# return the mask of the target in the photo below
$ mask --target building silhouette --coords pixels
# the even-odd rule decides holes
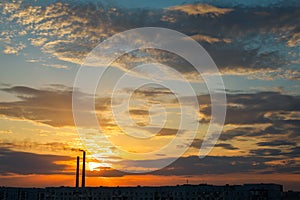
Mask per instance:
[[[154,187],[144,187],[140,186],[134,187],[62,187],[36,188],[10,188],[4,187],[0,188],[0,199],[3,200],[279,200],[283,199],[282,185],[272,184],[255,184],[233,185],[217,186],[204,184],[194,185],[185,184],[185,185]]]

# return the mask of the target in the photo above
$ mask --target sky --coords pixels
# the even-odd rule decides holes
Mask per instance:
[[[1,1],[0,35],[0,186],[44,187],[49,186],[74,186],[76,159],[82,149],[87,150],[87,186],[183,185],[188,178],[190,184],[206,183],[210,184],[275,183],[284,185],[284,189],[300,190],[300,135],[300,1],[239,1],[235,0],[217,1],[170,0],[162,1],[130,0],[98,1],[43,1]],[[159,27],[177,31],[193,39],[205,49],[217,67],[223,80],[227,100],[223,106],[227,108],[225,122],[219,124],[222,128],[221,134],[213,148],[203,159],[198,157],[212,118],[212,101],[209,88],[194,66],[184,58],[167,51],[156,49],[140,49],[123,54],[111,63],[102,80],[97,82],[95,94],[76,86],[78,72],[85,67],[94,73],[105,68],[100,64],[90,67],[85,66],[90,52],[102,42],[124,31],[144,27]],[[83,105],[78,112],[84,116],[96,116],[99,127],[90,124],[89,117],[83,123],[74,122],[74,100]],[[155,81],[138,87],[133,84],[125,84],[127,79],[143,82]],[[132,35],[131,44],[142,43],[136,35]],[[147,154],[166,147],[170,147],[162,153]],[[86,107],[86,102],[94,102],[93,111]],[[186,82],[190,83],[193,95],[184,87]],[[109,50],[116,51],[124,47],[116,45]],[[199,103],[196,108],[192,106],[193,99]],[[88,86],[92,80],[89,76],[85,79]],[[114,92],[114,87],[119,84],[119,89]],[[175,138],[180,144],[172,144]],[[182,101],[187,106],[182,109]],[[99,60],[107,59],[101,55]],[[74,90],[78,95],[74,99]],[[86,130],[83,136],[80,130]],[[139,68],[134,67],[147,64]]]

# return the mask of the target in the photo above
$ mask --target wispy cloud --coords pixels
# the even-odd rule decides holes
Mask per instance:
[[[229,8],[220,8],[206,4],[184,4],[186,5],[174,6],[167,8],[169,10],[176,11],[180,11],[185,13],[189,15],[209,15],[216,16],[223,15],[229,12],[233,11],[233,9]]]

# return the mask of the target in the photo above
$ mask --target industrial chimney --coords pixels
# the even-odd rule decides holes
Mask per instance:
[[[76,188],[80,187],[79,186],[79,170],[80,158],[78,155],[77,157],[76,172]]]
[[[83,151],[83,159],[82,174],[82,187],[85,187],[85,167],[86,157],[85,159],[86,155],[86,153],[87,152]]]

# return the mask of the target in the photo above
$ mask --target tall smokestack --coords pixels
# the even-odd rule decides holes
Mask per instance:
[[[83,159],[82,174],[82,187],[85,187],[85,164],[86,160],[85,155],[86,157],[86,153],[87,152],[83,151]]]
[[[77,157],[76,172],[76,188],[80,187],[79,186],[79,170],[80,158],[78,155]]]

